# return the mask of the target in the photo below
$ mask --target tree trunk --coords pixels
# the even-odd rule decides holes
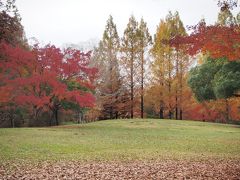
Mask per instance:
[[[176,94],[176,98],[175,101],[176,99],[175,110],[175,117],[177,121],[178,119],[178,98]]]
[[[133,81],[133,54],[132,52],[131,61],[131,71],[130,69],[131,73],[130,71],[131,76],[130,74],[131,78],[131,119],[133,119],[133,99],[134,97],[133,92],[134,94],[133,90],[134,86]]]
[[[180,115],[179,113],[180,119],[181,121],[183,118],[183,111],[184,110],[180,109]]]
[[[170,100],[171,100],[170,94],[169,96],[169,119],[172,119],[172,115],[171,106]],[[169,85],[168,83],[169,89],[168,88],[169,91],[169,95],[171,92],[171,88],[170,79],[169,81]]]
[[[178,90],[179,78],[179,64],[178,60],[179,62],[178,55],[178,49],[176,52],[177,57],[176,58],[176,81],[177,79],[176,84],[176,93],[175,97],[176,95],[175,100],[175,118],[178,119],[178,98],[179,92],[178,94],[179,88]]]
[[[163,107],[160,107],[159,116],[160,119],[164,119],[164,111]]]
[[[211,108],[207,106],[209,105],[205,104],[207,103],[203,101],[202,104],[206,111],[207,115],[207,117],[209,117],[212,122],[213,119],[211,118],[211,114],[209,110]]]
[[[52,123],[54,119],[54,113],[51,113],[50,122],[49,121],[50,125],[51,127],[52,125]],[[51,108],[51,110],[52,110],[52,109]]]
[[[15,126],[15,122],[12,112],[10,115],[11,125],[11,127],[14,128]]]
[[[225,99],[225,122],[228,123],[230,118],[229,117],[229,104],[228,99]]]
[[[141,54],[141,117],[143,120],[144,110],[144,96],[143,98],[144,94],[144,51],[142,51]]]
[[[34,122],[38,121],[39,115],[41,111],[41,109],[38,109],[35,105],[33,112],[34,110],[33,115]]]
[[[169,119],[172,119],[172,113],[170,109],[169,112]]]
[[[113,67],[112,56],[111,49],[109,53],[110,57],[110,65],[109,69],[110,73],[110,95],[111,93],[110,102],[110,119],[113,119],[113,96],[112,98],[113,94]]]
[[[110,119],[113,119],[113,107],[112,104],[110,105]],[[111,98],[112,99],[112,98]],[[111,102],[112,103],[112,102]]]
[[[82,123],[82,114],[79,110],[78,114],[79,116],[78,120],[78,124]]]
[[[7,119],[9,119],[11,124],[11,127],[14,128],[15,126],[15,122],[14,115],[15,113],[13,107],[10,107],[9,111],[7,111]]]
[[[183,72],[184,74],[183,69],[183,59],[181,59],[180,64],[180,73],[179,88],[180,86],[179,93],[179,108],[180,110],[179,115],[179,119],[182,120],[183,118],[183,111],[182,107],[183,109],[182,105],[183,93]]]
[[[169,103],[169,119],[172,119],[171,104],[171,67],[170,58],[171,58],[169,54],[169,57],[168,62],[169,60],[168,65],[168,91],[169,95],[168,93]]]
[[[55,117],[56,125],[58,126],[59,125],[58,114],[58,108],[56,108],[54,114],[55,112]]]

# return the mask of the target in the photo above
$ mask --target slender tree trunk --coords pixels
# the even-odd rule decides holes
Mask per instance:
[[[142,49],[141,56],[141,117],[143,120],[144,110],[144,52]]]
[[[132,51],[131,58],[131,65],[130,70],[131,68],[130,72],[131,70],[130,75],[131,73],[130,77],[131,75],[131,119],[133,119],[133,102],[134,96],[133,92],[134,94],[133,87],[134,89],[133,75],[133,60],[134,56],[133,58],[133,53]]]
[[[181,58],[180,67],[180,73],[179,88],[180,88],[179,91],[179,110],[180,108],[179,113],[179,119],[182,120],[183,118],[183,109],[182,105],[183,93],[183,62],[181,61],[183,61]]]
[[[178,68],[179,64],[178,60],[179,62],[178,57],[178,49],[176,52],[177,55],[176,60],[176,88],[175,103],[175,118],[178,119],[178,93],[179,95],[178,91],[179,91],[178,87],[179,81],[178,83],[179,79],[179,66]]]
[[[184,110],[180,109],[180,112],[179,117],[181,121],[183,118],[183,111]]]
[[[171,84],[169,79],[169,85],[168,83],[169,90],[168,88],[169,92],[169,119],[172,119],[172,115],[171,104],[171,95],[170,97],[171,89]]]
[[[169,96],[168,94],[169,102],[169,119],[172,119],[172,115],[171,104],[171,65],[170,60],[170,56],[169,54],[168,65],[168,90]]]
[[[172,113],[170,109],[169,112],[169,119],[172,119]]]
[[[209,116],[210,120],[214,120],[211,118],[211,114],[209,110],[210,109],[206,103],[207,102],[202,102],[202,104],[206,111],[207,115],[208,118]],[[217,122],[216,120],[215,122]]]
[[[7,118],[5,119],[9,119],[11,124],[11,127],[14,128],[15,126],[15,122],[14,115],[15,113],[13,107],[9,107],[11,108],[7,111]]]
[[[33,112],[34,110],[33,115],[34,123],[38,121],[39,115],[41,111],[41,109],[38,109],[36,106],[32,109],[34,109]]]
[[[51,113],[50,121],[49,122],[50,126],[52,126],[52,123],[54,119],[54,113]],[[51,110],[52,112],[52,109]]]
[[[110,49],[110,70],[109,68],[110,74],[110,86],[111,90],[110,88],[111,93],[110,91],[111,96],[110,101],[111,101],[110,104],[110,119],[113,119],[113,96],[112,98],[113,94],[113,69],[112,54]]]
[[[78,113],[79,118],[78,116],[78,124],[82,123],[82,114],[80,110]]]
[[[55,117],[56,125],[58,126],[59,125],[58,114],[58,108],[56,108],[55,111]]]
[[[14,113],[10,111],[11,115],[10,113],[11,126],[13,129],[15,126],[15,122],[13,114]]]
[[[159,116],[160,119],[164,119],[164,111],[163,106],[161,101],[160,103]]]
[[[144,103],[143,100],[144,102],[143,96],[142,94],[141,97],[141,117],[143,120],[144,112]]]
[[[228,123],[230,118],[229,117],[229,104],[228,99],[225,99],[225,122]]]
[[[110,119],[113,119],[113,110],[112,103],[111,101],[110,110]],[[111,97],[111,99],[112,99],[112,98]]]
[[[163,95],[162,90],[164,85],[162,81],[161,83],[161,79],[160,82],[159,82],[162,89],[160,89],[160,95],[159,110],[159,117],[160,119],[164,119],[164,108]]]
[[[175,102],[176,100],[175,109],[175,117],[177,121],[178,119],[178,102],[177,91],[176,93]]]

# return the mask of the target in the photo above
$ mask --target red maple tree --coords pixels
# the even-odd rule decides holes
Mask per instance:
[[[170,42],[172,46],[178,47],[180,44],[185,45],[186,49],[186,53],[190,55],[194,55],[198,53],[209,54],[209,56],[215,59],[224,57],[231,61],[239,60],[240,58],[240,26],[238,25],[224,26],[218,25],[214,25],[206,26],[205,22],[201,22],[197,25],[190,28],[194,31],[188,36],[184,36],[180,37],[180,36],[173,38]]]
[[[48,45],[42,48],[38,47],[37,45],[30,51],[18,47],[14,47],[5,43],[1,43],[0,46],[1,55],[0,78],[2,83],[0,86],[0,93],[5,93],[5,98],[0,99],[1,102],[12,102],[21,106],[26,106],[31,110],[33,119],[37,120],[39,116],[39,113],[50,108],[55,114],[56,122],[58,125],[57,112],[61,107],[61,103],[63,100],[75,103],[81,107],[89,107],[93,106],[95,100],[91,90],[94,89],[93,83],[97,69],[89,67],[89,63],[90,53],[83,53],[77,50],[69,49],[62,51],[54,46]],[[68,85],[71,82],[77,84],[83,88],[69,88]]]

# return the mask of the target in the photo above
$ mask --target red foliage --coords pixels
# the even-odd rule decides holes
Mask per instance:
[[[206,107],[201,104],[196,104],[196,105],[192,107],[191,112],[190,120],[191,119],[197,120],[210,121],[214,121],[219,115],[219,113],[217,111],[213,110],[208,107]]]
[[[1,81],[0,88],[0,96],[6,98],[0,98],[0,103],[11,101],[19,105],[29,105],[29,107],[37,109],[54,106],[54,101],[58,101],[65,100],[77,103],[82,107],[86,107],[93,106],[94,100],[92,93],[77,89],[71,90],[67,87],[67,82],[71,82],[73,81],[79,83],[81,87],[84,87],[88,89],[94,89],[93,82],[97,71],[96,68],[90,68],[89,65],[90,53],[85,54],[73,49],[69,49],[62,51],[54,46],[47,45],[43,48],[39,48],[37,45],[30,51],[22,49],[18,47],[13,47],[5,43],[0,43],[0,50],[1,54],[0,61],[1,61],[0,68],[0,77]]]
[[[185,45],[186,47],[186,52],[190,55],[194,55],[200,52],[205,54],[208,53],[213,59],[225,57],[230,61],[240,60],[240,27],[239,25],[225,26],[215,25],[207,26],[204,22],[200,23],[196,26],[192,27],[193,32],[190,36],[180,37],[176,37],[170,41],[171,45],[176,47],[180,45]]]

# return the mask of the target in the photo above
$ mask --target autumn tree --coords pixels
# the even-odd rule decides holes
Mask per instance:
[[[179,45],[173,49],[173,62],[174,68],[173,87],[175,90],[175,118],[178,119],[182,119],[183,115],[183,108],[182,103],[183,99],[184,81],[184,77],[188,71],[190,64],[189,58],[185,55],[183,49],[186,47]],[[179,15],[177,11],[171,19],[171,15],[169,21],[169,29],[171,29],[170,39],[177,36],[183,36],[187,34],[182,21],[181,20]]]
[[[228,123],[230,111],[229,102],[229,98],[233,97],[237,97],[240,89],[240,83],[238,79],[240,72],[240,63],[235,61],[233,62],[228,62],[225,58],[215,60],[208,58],[203,64],[195,67],[190,71],[189,84],[195,96],[198,101],[203,103],[206,101],[214,100],[214,101],[218,100],[217,104],[219,107],[221,103],[218,99],[224,100],[225,112],[225,119]]]
[[[1,54],[0,61],[1,59],[0,68],[0,90],[1,96],[0,100],[1,114],[1,121],[3,122],[9,120],[11,121],[11,126],[14,127],[15,125],[16,113],[17,107],[15,103],[14,104],[14,99],[15,97],[18,93],[17,89],[15,89],[14,79],[22,76],[27,73],[26,69],[22,67],[29,66],[34,66],[31,62],[32,58],[33,60],[33,55],[29,52],[18,47],[14,47],[4,42],[0,43],[0,50]],[[15,91],[15,93],[11,92]],[[16,82],[20,83],[19,81]]]
[[[98,97],[100,100],[103,108],[102,113],[104,119],[109,119],[118,118],[119,114],[119,97],[121,93],[121,81],[119,65],[119,54],[120,42],[116,26],[113,21],[113,17],[110,15],[105,28],[102,39],[99,44],[98,48],[96,48],[94,52],[93,59],[100,68],[99,73],[99,78],[97,88],[98,86],[99,95]]]
[[[139,46],[138,44],[139,50],[140,63],[141,69],[140,67],[141,77],[141,83],[140,81],[141,87],[141,93],[140,91],[141,97],[141,118],[143,118],[144,112],[144,86],[145,78],[143,78],[147,75],[145,74],[146,62],[146,56],[145,54],[148,50],[149,46],[152,42],[152,38],[148,30],[146,22],[144,22],[143,18],[142,18],[139,25],[139,36],[138,34],[139,42]]]
[[[205,22],[201,21],[198,25],[192,27],[193,33],[189,36],[182,36],[174,37],[171,41],[172,46],[176,46],[180,43],[185,45],[186,47],[186,53],[193,56],[199,53],[201,53],[205,55],[209,55],[211,58],[216,59],[220,58],[225,57],[230,61],[235,61],[239,59],[240,59],[240,48],[238,45],[240,41],[240,28],[238,24],[233,24],[230,26],[224,26],[219,24],[215,25],[211,25],[207,26]]]
[[[135,90],[137,83],[136,74],[136,70],[139,66],[138,62],[139,46],[139,36],[138,23],[133,15],[129,18],[129,21],[125,30],[124,29],[124,34],[122,40],[121,46],[122,58],[123,72],[126,78],[124,80],[128,85],[130,89],[130,117],[133,118],[134,114],[134,108],[135,104],[134,99]]]
[[[181,42],[181,44],[185,44],[187,47],[185,52],[191,55],[195,55],[199,53],[207,54],[214,59],[225,57],[230,61],[234,61],[240,59],[240,47],[238,46],[240,39],[240,29],[238,21],[234,21],[238,18],[233,17],[232,13],[230,12],[230,8],[236,4],[225,4],[228,2],[223,0],[223,4],[220,3],[221,8],[220,12],[218,16],[218,20],[216,25],[206,25],[205,21],[200,21],[196,26],[191,26],[192,32],[190,36],[182,36],[174,37],[171,41],[172,46],[175,46]]]
[[[57,124],[58,122],[57,113],[60,108],[64,108],[63,102],[70,102],[75,104],[75,106],[83,108],[86,107],[93,107],[94,98],[92,93],[94,89],[93,82],[95,78],[96,68],[89,67],[90,59],[90,52],[86,53],[83,53],[78,50],[68,48],[63,51],[59,53],[59,49],[53,46],[41,49],[40,50],[44,57],[49,57],[51,58],[46,60],[53,66],[57,76],[55,78],[59,79],[63,86],[66,88],[61,90],[56,87],[56,91],[52,93],[51,103],[49,107],[55,113],[55,117]],[[53,53],[56,52],[56,54]]]
[[[161,20],[156,33],[152,50],[151,50],[154,60],[152,67],[153,77],[154,82],[156,89],[159,93],[158,103],[159,105],[159,117],[164,119],[164,110],[168,110],[168,116],[171,120],[175,109],[175,115],[176,119],[182,119],[182,115],[183,111],[182,106],[182,102],[184,80],[184,76],[188,69],[189,64],[187,55],[186,57],[182,50],[182,46],[171,47],[167,42],[172,38],[181,35],[185,35],[186,33],[185,29],[177,11],[174,15],[170,12],[167,16],[165,20]]]
[[[15,4],[15,0],[3,1],[1,0],[0,3],[0,42],[3,41],[12,45],[16,45],[27,46],[26,40],[23,27],[21,23],[21,18],[18,12],[18,10]]]
[[[189,36],[182,36],[173,38],[172,45],[176,47],[178,43],[186,45],[186,52],[191,55],[202,53],[207,59],[200,65],[192,69],[190,73],[189,80],[189,84],[193,91],[197,99],[201,102],[212,100],[219,100],[215,103],[222,101],[220,100],[225,100],[225,120],[228,121],[229,119],[229,98],[238,95],[239,89],[239,84],[236,78],[240,72],[237,69],[240,57],[240,51],[239,47],[240,41],[240,31],[239,26],[232,15],[230,11],[231,5],[225,1],[221,4],[221,10],[218,17],[218,23],[215,25],[209,25],[208,27],[204,21],[200,22],[198,25],[192,27],[193,33]]]
[[[15,4],[15,0],[11,0],[5,1],[0,0],[0,43],[3,42],[10,44],[13,46],[20,46],[24,48],[28,48],[27,42],[24,33],[23,27],[21,23],[21,18],[18,12],[17,8]],[[5,103],[0,103],[0,113],[1,118],[0,119],[2,123],[6,122],[10,119],[13,128],[15,125],[15,120],[21,118],[19,118],[22,113],[16,105],[10,101],[2,101],[3,99],[7,100],[9,96],[6,96],[10,94],[9,93],[8,88],[4,87],[2,87],[3,81],[1,81],[0,86],[0,91],[1,97],[2,97],[0,101]],[[2,62],[4,57],[3,52],[0,51],[0,62]]]
[[[5,43],[1,43],[0,49],[3,54],[3,60],[0,67],[1,71],[0,76],[2,81],[1,88],[9,89],[9,95],[7,100],[20,106],[25,106],[31,113],[31,117],[36,121],[37,121],[41,112],[51,109],[55,116],[56,123],[58,126],[58,118],[57,113],[59,109],[63,107],[62,102],[67,101],[75,103],[82,107],[88,106],[92,106],[94,102],[94,98],[92,92],[84,90],[80,88],[76,88],[69,86],[70,82],[88,89],[93,89],[92,85],[96,71],[94,68],[89,68],[88,66],[90,54],[85,54],[78,51],[77,50],[67,49],[63,52],[58,48],[49,45],[43,48],[40,48],[36,46],[30,51],[18,47],[14,47]]]
[[[154,60],[152,67],[153,81],[155,88],[151,89],[153,90],[155,89],[159,94],[157,95],[160,95],[156,98],[154,99],[158,100],[159,114],[159,118],[162,119],[164,118],[165,100],[164,102],[165,86],[165,78],[166,74],[165,69],[165,63],[166,59],[165,58],[166,50],[165,46],[161,46],[163,45],[162,43],[163,39],[166,39],[167,33],[166,35],[167,28],[167,24],[162,19],[161,21],[158,27],[157,26],[157,31],[155,35],[153,46],[151,50]]]

